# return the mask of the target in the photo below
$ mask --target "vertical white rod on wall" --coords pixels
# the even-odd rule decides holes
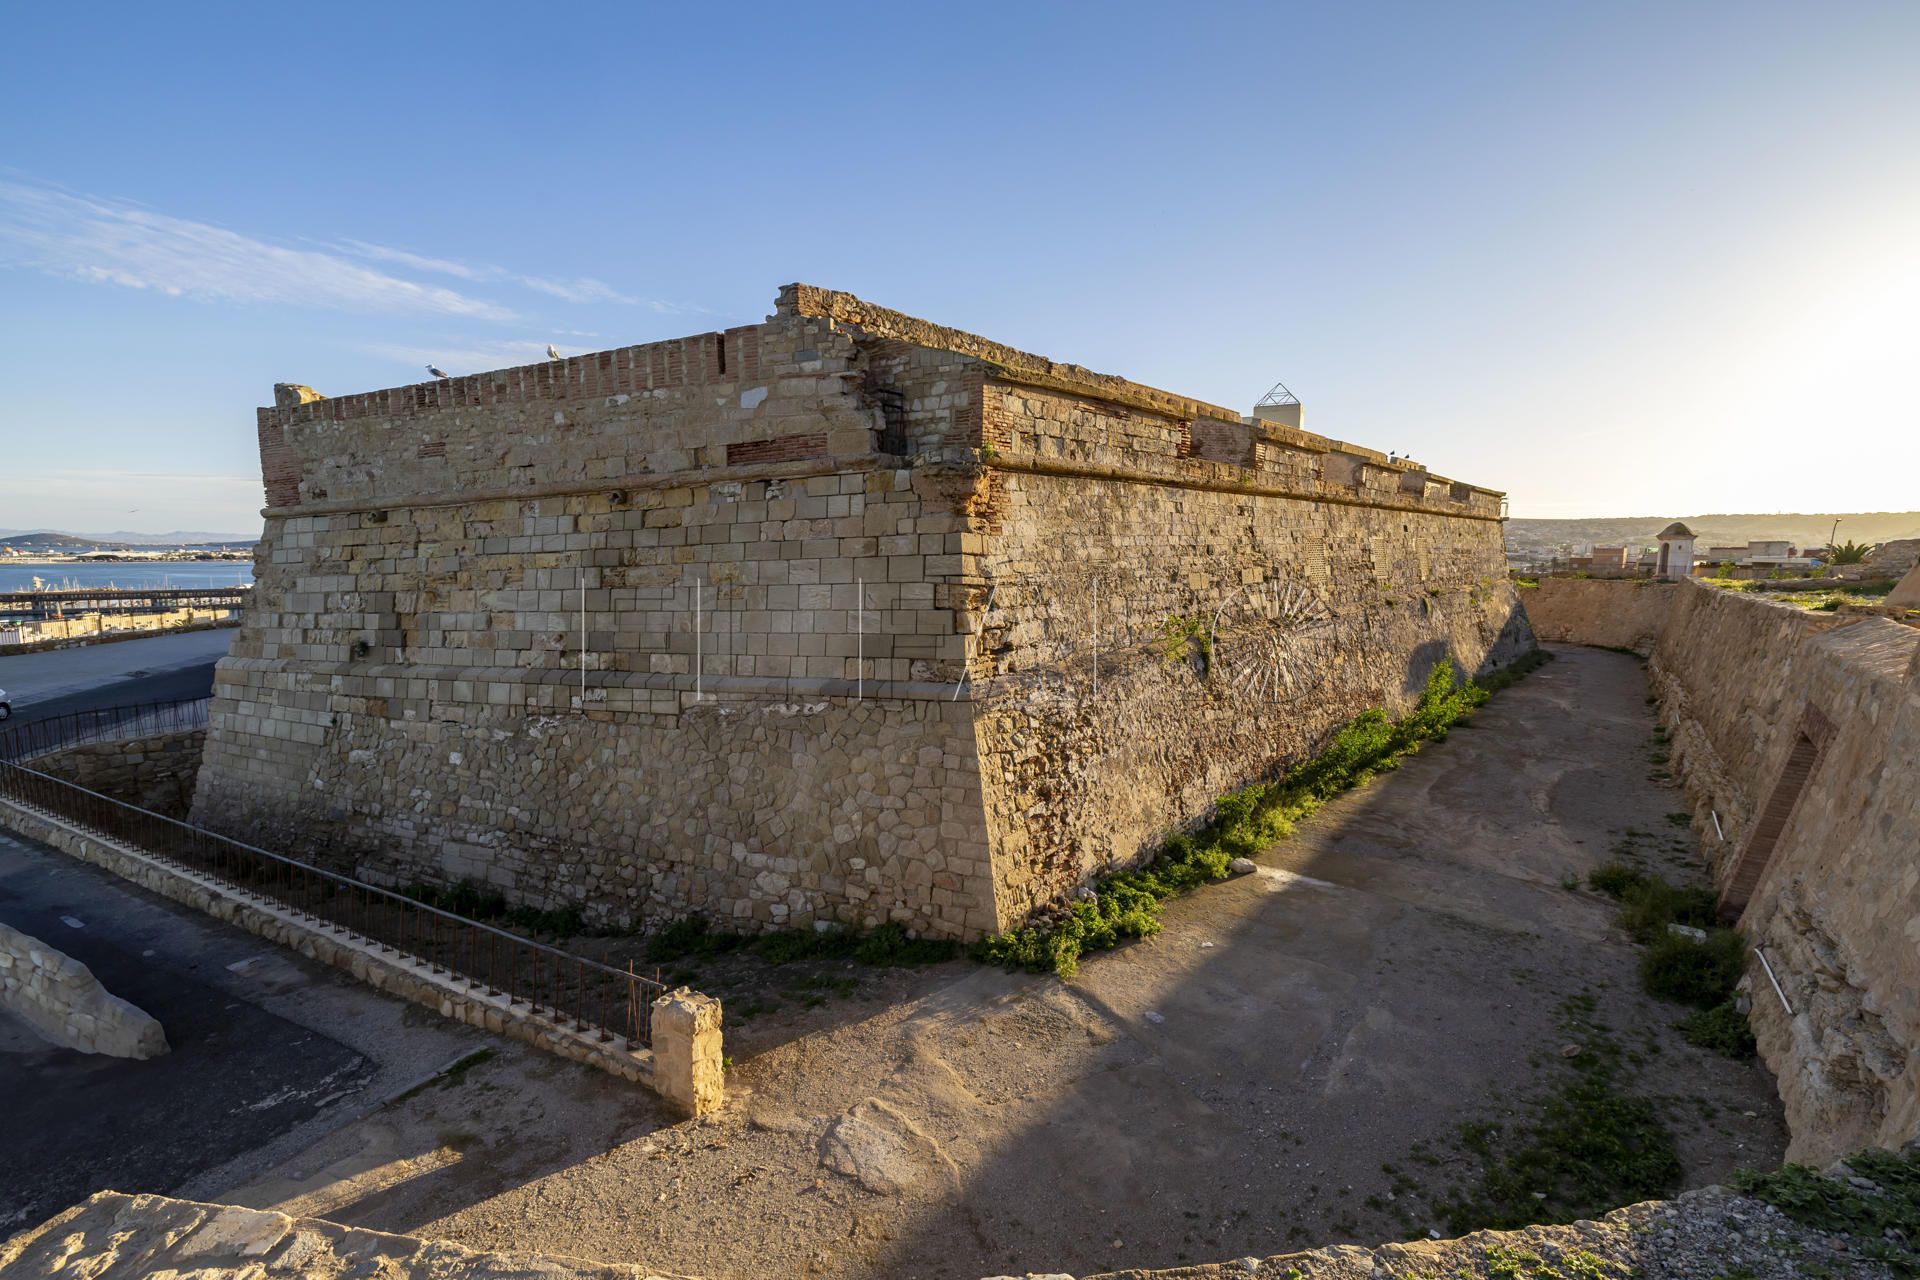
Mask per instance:
[[[856,700],[863,700],[864,692],[864,579],[857,576],[856,583],[856,676],[857,691]]]
[[[701,585],[697,579],[693,585],[696,618],[695,631],[696,655],[696,702],[702,700],[703,649],[702,644],[702,598]]]
[[[1097,697],[1099,682],[1099,624],[1100,580],[1097,576],[1093,585],[1092,602],[1092,628],[1093,634],[1092,657],[1092,685],[1093,691]]]
[[[1767,976],[1781,1003],[1785,1012],[1791,1017],[1794,1012],[1781,987],[1767,958],[1757,945],[1752,948],[1754,954],[1760,959]]]
[[[586,677],[588,640],[587,635],[586,576],[583,567],[579,573],[580,607],[580,694],[581,704],[584,712],[587,699],[587,686]]]

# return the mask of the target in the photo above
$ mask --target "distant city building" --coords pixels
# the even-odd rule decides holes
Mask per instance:
[[[1574,570],[1607,573],[1623,573],[1632,569],[1637,561],[1637,555],[1624,546],[1594,546],[1588,553],[1573,556],[1569,562]]]
[[[1803,569],[1812,567],[1818,561],[1786,540],[1750,540],[1745,546],[1711,546],[1702,551],[1700,567],[1695,572],[1707,573],[1720,572],[1722,566],[1730,564],[1737,569],[1750,571],[1749,575],[1787,569]]]

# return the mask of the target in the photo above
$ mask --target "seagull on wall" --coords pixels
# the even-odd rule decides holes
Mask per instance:
[[[428,364],[426,367],[427,371],[435,377],[441,379],[448,379],[452,376],[434,365]]]
[[[546,349],[549,360],[559,361],[563,359],[556,346],[550,343]]]

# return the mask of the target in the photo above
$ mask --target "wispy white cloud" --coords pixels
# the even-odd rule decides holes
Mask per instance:
[[[53,187],[0,179],[0,263],[85,281],[160,291],[169,295],[209,300],[300,305],[362,311],[412,311],[492,321],[515,320],[512,309],[441,286],[402,278],[338,253],[277,245],[213,225],[162,215],[123,201],[70,193]]]
[[[546,343],[532,340],[473,343],[468,340],[457,340],[442,346],[431,346],[389,343],[358,344],[356,348],[366,354],[392,360],[420,370],[431,363],[457,376],[547,361]]]
[[[628,295],[602,281],[588,277],[557,279],[529,275],[487,264],[476,264],[418,254],[403,250],[356,240],[342,241],[343,248],[368,260],[403,266],[415,271],[446,275],[474,283],[509,283],[575,303],[605,303],[640,306],[662,314],[674,313],[688,309],[662,300]]]

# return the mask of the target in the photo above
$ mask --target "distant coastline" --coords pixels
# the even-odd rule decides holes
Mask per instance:
[[[64,555],[53,553],[14,555],[0,555],[0,566],[64,566],[94,564],[115,564],[140,565],[244,562],[253,560],[253,551],[249,550],[223,553],[214,552],[113,553],[78,555]]]

